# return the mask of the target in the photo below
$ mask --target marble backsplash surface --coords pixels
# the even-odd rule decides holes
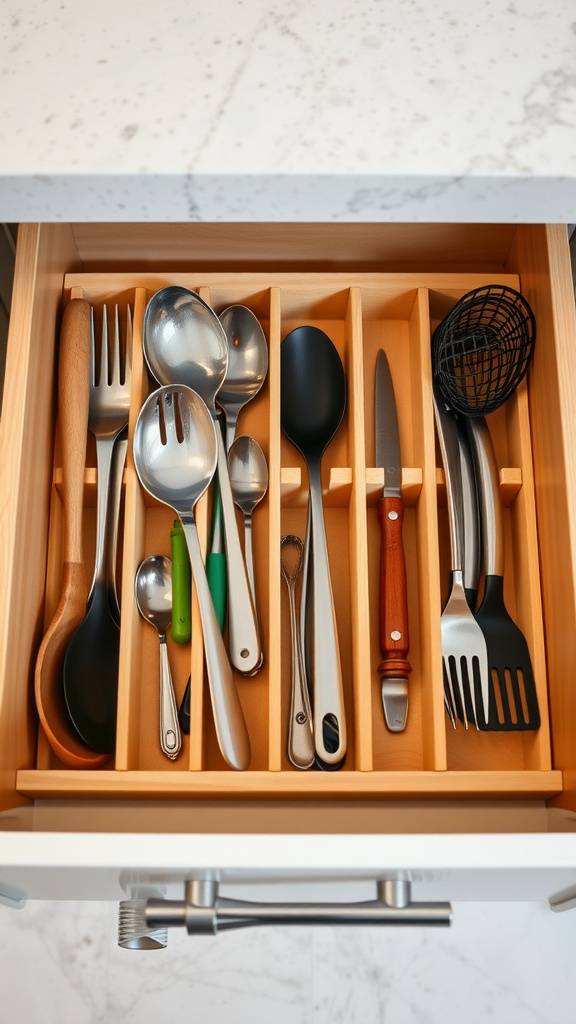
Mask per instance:
[[[0,1024],[18,1020],[31,1024],[153,1024],[185,1019],[198,1024],[256,1024],[270,1020],[275,1024],[536,1024],[568,1024],[575,1019],[573,978],[576,947],[576,911],[554,915],[545,904],[505,903],[455,903],[451,929],[399,928],[268,928],[240,930],[213,938],[189,937],[182,931],[171,931],[167,949],[148,952],[123,950],[116,945],[117,905],[112,903],[30,902],[21,912],[0,907]]]

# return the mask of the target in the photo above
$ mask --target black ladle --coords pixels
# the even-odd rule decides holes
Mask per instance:
[[[346,728],[340,654],[326,538],[322,499],[321,458],[342,421],[346,405],[346,380],[341,359],[333,343],[323,331],[311,326],[301,326],[288,334],[281,345],[281,423],[283,431],[305,460],[309,475],[310,525],[313,542],[310,546],[310,595],[312,599],[310,658],[309,670],[313,701],[314,738],[317,758],[327,767],[338,765],[346,753]]]

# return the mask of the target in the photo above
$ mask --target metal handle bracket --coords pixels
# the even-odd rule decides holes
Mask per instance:
[[[369,901],[333,903],[270,903],[246,901],[219,897],[218,882],[213,880],[194,880],[186,883],[184,900],[149,899],[144,906],[144,920],[147,929],[166,929],[170,927],[185,927],[190,935],[216,935],[219,931],[256,925],[409,925],[450,926],[452,909],[448,902],[427,903],[411,902],[411,882],[404,879],[376,882],[376,898]]]

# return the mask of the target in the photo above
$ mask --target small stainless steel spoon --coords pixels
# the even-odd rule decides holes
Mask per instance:
[[[204,648],[208,679],[217,738],[223,757],[233,769],[246,770],[250,762],[250,743],[241,705],[209,590],[194,515],[195,505],[211,483],[217,464],[217,429],[209,410],[198,394],[187,386],[164,386],[149,396],[141,408],[134,431],[133,448],[134,464],[142,486],[155,498],[173,508],[181,520],[190,555],[193,582],[197,594],[204,640]]]
[[[135,595],[138,608],[144,619],[152,624],[158,630],[160,662],[160,698],[159,733],[161,749],[166,756],[173,760],[177,758],[182,746],[181,733],[170,667],[168,657],[167,634],[172,618],[172,591],[171,560],[161,555],[148,556],[140,565],[135,576]]]
[[[163,385],[184,384],[202,397],[215,423],[217,418],[216,402],[218,392],[225,378],[228,362],[228,345],[222,325],[213,310],[194,292],[182,287],[168,286],[156,292],[147,305],[144,320],[143,348],[147,363],[154,377]],[[241,672],[250,674],[260,663],[262,653],[258,625],[239,537],[222,434],[217,430],[217,465],[224,521],[229,588],[228,593],[228,648],[232,664]]]
[[[288,739],[288,754],[290,762],[297,768],[303,770],[311,768],[315,760],[315,748],[312,727],[312,715],[303,656],[302,639],[296,609],[295,596],[297,581],[302,569],[304,552],[304,544],[301,538],[295,535],[286,535],[281,538],[281,571],[287,586],[289,601],[291,636],[291,697]],[[286,551],[291,551],[291,556],[287,555]]]
[[[256,506],[264,497],[268,488],[268,468],[265,456],[258,442],[252,437],[242,435],[233,442],[228,455],[228,465],[233,497],[236,504],[243,512],[245,537],[245,556],[255,609],[257,607],[252,538],[252,514]]]

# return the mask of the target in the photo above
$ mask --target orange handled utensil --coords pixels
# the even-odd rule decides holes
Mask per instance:
[[[379,637],[382,660],[377,669],[382,682],[382,696],[385,721],[390,731],[402,731],[406,725],[408,709],[408,678],[411,668],[408,658],[409,642],[406,569],[402,533],[403,529],[404,509],[401,494],[401,463],[396,403],[388,361],[384,351],[380,350],[377,358],[375,408],[375,432],[376,464],[384,469],[384,488],[378,511],[381,530],[380,597]]]

